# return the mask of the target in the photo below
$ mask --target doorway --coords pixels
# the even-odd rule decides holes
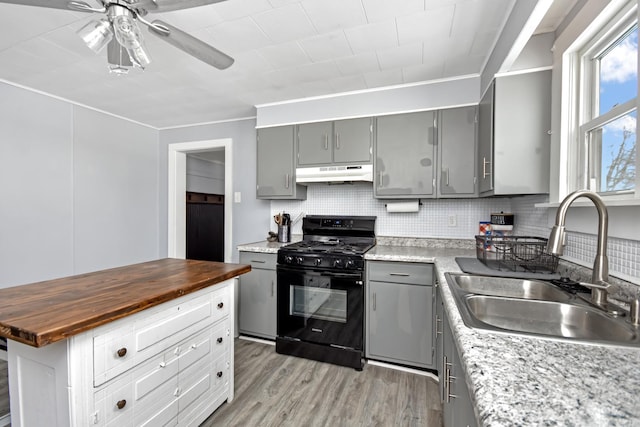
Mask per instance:
[[[232,200],[232,177],[233,170],[232,139],[227,138],[215,140],[200,141],[170,144],[168,149],[168,257],[186,259],[186,204],[187,200],[186,175],[186,160],[187,154],[200,153],[215,150],[224,150],[224,161],[225,165],[224,176],[224,197],[227,202],[224,206],[224,262],[231,262],[233,253],[232,234],[232,204],[228,202]]]

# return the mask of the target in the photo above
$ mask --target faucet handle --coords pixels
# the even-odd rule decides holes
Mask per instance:
[[[609,283],[604,281],[600,281],[599,283],[597,283],[579,282],[579,284],[585,287],[592,289],[597,289],[607,291],[611,288],[613,287],[613,285]]]

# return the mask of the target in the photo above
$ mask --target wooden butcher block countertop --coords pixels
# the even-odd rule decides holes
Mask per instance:
[[[0,289],[0,336],[36,347],[41,347],[171,300],[251,271],[250,265],[176,259],[163,259],[154,261],[4,289]]]

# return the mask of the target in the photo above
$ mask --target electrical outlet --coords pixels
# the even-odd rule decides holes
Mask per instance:
[[[241,203],[241,192],[234,192],[234,203]]]
[[[448,217],[448,227],[456,227],[457,225],[457,216],[454,214],[450,214]]]

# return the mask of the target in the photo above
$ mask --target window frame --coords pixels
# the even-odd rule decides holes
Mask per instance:
[[[589,139],[590,132],[634,111],[638,112],[638,95],[603,113],[599,112],[599,93],[600,89],[598,59],[614,46],[615,42],[638,26],[638,0],[633,0],[628,2],[610,19],[596,29],[586,33],[591,33],[582,44],[581,48],[574,52],[573,60],[576,85],[573,100],[575,114],[571,140],[575,142],[569,150],[569,156],[572,160],[569,175],[569,191],[587,188],[596,191],[592,186],[592,171],[595,157],[602,153],[594,154]],[[605,192],[597,192],[606,200],[627,200],[640,199],[640,177],[637,171],[640,164],[640,156],[636,155],[636,173],[634,190],[628,190]],[[638,123],[636,119],[636,137],[638,133]],[[636,154],[638,142],[636,138]]]

